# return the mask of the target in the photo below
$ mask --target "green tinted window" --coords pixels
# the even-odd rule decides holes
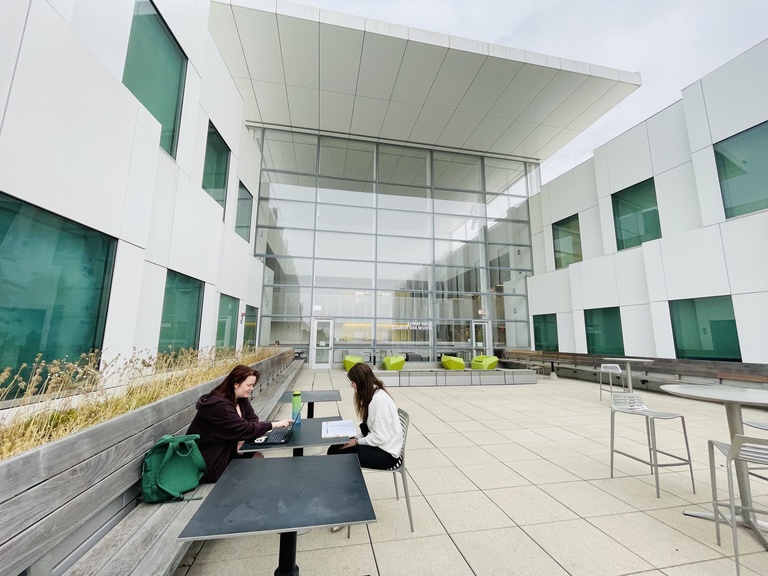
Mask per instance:
[[[76,359],[82,354],[101,348],[114,258],[115,240],[103,234],[42,210],[10,196],[0,193],[0,370],[8,366],[15,370],[23,363],[31,364],[39,352],[46,361],[65,358]]]
[[[202,186],[203,189],[223,208],[226,202],[227,175],[230,151],[226,144],[212,123],[209,122]]]
[[[578,215],[575,215],[557,222],[552,225],[554,247],[555,263],[556,269],[564,268],[573,263],[582,261],[582,251],[580,239],[580,231]]]
[[[258,308],[252,306],[246,305],[246,308],[244,322],[244,346],[256,347],[257,324],[258,318]]]
[[[589,354],[615,355],[621,356],[625,354],[624,349],[620,310],[617,306],[611,308],[593,309],[584,311],[587,344],[587,350]]]
[[[164,297],[158,353],[166,353],[181,349],[197,349],[199,342],[199,336],[203,289],[203,282],[168,269]]]
[[[250,241],[250,235],[253,207],[253,198],[249,191],[240,182],[238,197],[235,226],[235,232],[248,242]]]
[[[222,294],[220,296],[216,343],[217,348],[234,348],[236,343],[237,323],[239,304],[239,300],[233,297]]]
[[[661,231],[654,182],[651,178],[612,195],[613,214],[618,250],[634,247],[651,240],[661,238]]]
[[[740,347],[731,296],[718,296],[714,297],[671,301],[669,305],[677,359],[697,359],[741,361]]]
[[[726,218],[729,218],[761,210],[768,209],[768,121],[713,145]]]
[[[557,323],[556,314],[547,314],[543,315],[533,315],[534,329],[534,342],[535,350],[552,351],[558,351],[559,347],[557,331]]]
[[[161,125],[160,147],[175,158],[187,60],[184,54],[151,2],[144,0],[138,0],[135,6],[123,74],[123,83],[157,120]]]

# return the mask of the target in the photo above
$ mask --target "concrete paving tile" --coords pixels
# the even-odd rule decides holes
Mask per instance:
[[[380,576],[401,576],[408,574],[423,576],[473,576],[472,571],[451,539],[447,535],[417,538],[405,541],[389,542],[384,542],[377,545],[375,551],[376,560]]]
[[[586,518],[605,515],[626,513],[637,511],[632,506],[614,497],[586,481],[572,482],[539,485],[540,489],[548,494],[581,517]]]
[[[444,467],[454,465],[438,448],[432,448],[426,449],[407,450],[407,466],[409,470],[413,470],[421,468]]]
[[[547,460],[540,459],[538,460],[527,460],[511,463],[509,463],[510,467],[519,474],[534,484],[540,484],[562,482],[577,481],[580,479],[575,475]]]
[[[426,496],[427,501],[436,514],[448,533],[454,533],[514,526],[514,522],[485,494],[479,490],[459,493]]]
[[[423,495],[441,494],[445,493],[473,491],[479,488],[457,468],[451,467],[437,468],[417,469],[409,472],[414,482]]]
[[[590,524],[585,519],[572,520],[534,525],[523,527],[527,534],[535,541],[572,576],[616,576],[654,569],[652,565]]]
[[[451,447],[445,447],[441,449],[444,455],[449,458],[454,465],[462,464],[479,464],[496,462],[499,461],[480,446],[453,446]]]
[[[542,458],[533,452],[516,443],[511,442],[507,444],[490,445],[481,447],[487,452],[493,456],[498,460],[502,462],[515,462],[525,460],[537,460]]]
[[[524,486],[487,490],[484,493],[517,524],[521,526],[538,523],[547,523],[578,518],[575,513],[536,486],[535,485]]]
[[[499,462],[471,465],[458,465],[459,469],[477,486],[482,490],[525,485],[529,484],[530,482],[515,472],[506,464]]]
[[[567,572],[549,556],[526,534],[519,528],[504,528],[494,530],[463,533],[452,535],[453,540],[476,576],[567,576]]]
[[[414,522],[414,532],[411,532],[405,498],[375,501],[373,505],[377,519],[376,523],[369,524],[367,530],[376,550],[376,543],[394,540],[402,540],[447,534],[445,529],[433,510],[427,503],[424,497],[411,497],[411,504]],[[353,525],[352,532],[363,529]]]

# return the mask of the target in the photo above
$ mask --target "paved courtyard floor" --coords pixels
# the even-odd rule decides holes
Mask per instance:
[[[314,530],[298,537],[297,563],[302,576],[427,575],[622,576],[716,576],[736,574],[729,527],[723,526],[723,545],[717,547],[713,522],[683,516],[683,510],[710,510],[711,492],[706,443],[708,439],[729,440],[724,406],[644,391],[643,399],[651,408],[682,413],[686,417],[697,489],[694,495],[686,466],[661,472],[661,498],[656,498],[653,477],[646,466],[617,454],[613,479],[609,469],[609,394],[599,401],[597,384],[566,379],[552,380],[540,378],[537,385],[389,389],[398,406],[410,413],[411,423],[406,452],[415,529],[411,534],[405,500],[396,500],[391,472],[364,472],[378,522],[352,528],[350,540],[346,531]],[[174,576],[272,575],[278,563],[278,535],[267,535],[194,544]],[[301,390],[339,388],[342,402],[316,405],[316,416],[338,415],[354,420],[349,384],[343,371],[301,371],[297,385]],[[647,454],[644,417],[618,414],[615,447],[642,456]],[[742,576],[768,575],[768,555],[748,530],[739,529]],[[684,448],[679,419],[657,423],[658,447],[683,455]],[[754,502],[768,507],[768,483],[753,480]],[[768,421],[767,411],[744,409],[744,419]],[[727,487],[723,466],[719,467],[718,488]],[[288,418],[288,404],[278,416]],[[748,429],[748,434],[766,435],[759,430]]]

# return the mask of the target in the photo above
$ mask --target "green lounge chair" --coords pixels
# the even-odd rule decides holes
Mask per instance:
[[[343,363],[345,371],[349,371],[351,367],[358,363],[363,363],[363,358],[358,356],[348,355],[344,357]]]
[[[465,363],[463,359],[458,357],[452,356],[443,355],[441,358],[442,366],[447,370],[465,370]]]
[[[475,370],[492,370],[496,368],[498,364],[498,358],[495,356],[480,355],[473,358],[471,362],[471,368]]]
[[[400,355],[394,355],[383,358],[382,362],[384,370],[399,370],[403,369],[405,362],[405,357]]]

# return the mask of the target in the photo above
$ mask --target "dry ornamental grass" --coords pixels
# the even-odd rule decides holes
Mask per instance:
[[[76,361],[45,361],[39,353],[31,365],[24,364],[14,373],[10,367],[0,372],[0,402],[13,407],[14,415],[0,424],[0,461],[46,443],[72,434],[177,393],[227,374],[237,364],[251,365],[279,353],[277,348],[242,349],[238,354],[233,350],[218,350],[207,352],[188,350],[148,357],[135,353],[128,361],[117,361],[99,371],[99,353],[84,354]]]

